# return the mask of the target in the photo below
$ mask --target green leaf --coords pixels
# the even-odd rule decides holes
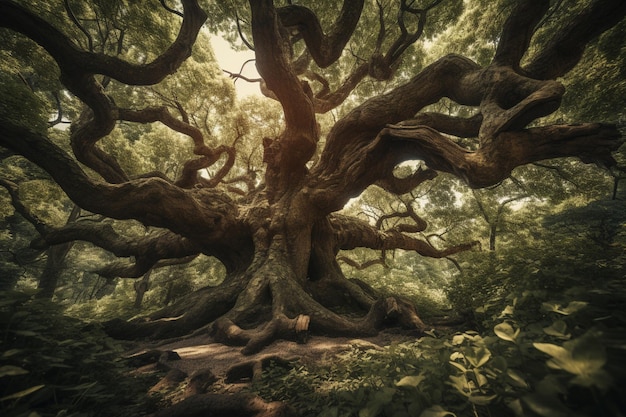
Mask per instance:
[[[46,385],[38,385],[27,389],[7,396],[0,398],[0,401],[4,401],[12,399],[16,399],[21,398],[37,391],[44,387]]]
[[[13,376],[27,374],[30,372],[20,367],[10,365],[6,365],[1,367],[0,368],[0,377],[9,376]]]
[[[522,398],[523,402],[534,412],[543,417],[569,417],[569,412],[556,397],[543,395],[536,393],[527,395]]]
[[[456,334],[458,335],[454,335],[452,339],[452,345],[459,345],[463,343],[465,339],[464,335],[460,334]]]
[[[477,405],[487,405],[491,403],[491,401],[497,397],[495,394],[490,396],[478,395],[474,396],[474,395],[469,397],[469,401]]]
[[[459,376],[449,375],[449,379],[451,380],[451,385],[455,388],[462,394],[468,397],[468,393],[470,389],[468,383],[467,378],[463,375]]]
[[[555,358],[561,358],[561,357],[565,358],[569,356],[567,350],[560,346],[548,343],[542,343],[536,342],[532,344],[535,348]]]
[[[488,362],[491,357],[491,352],[486,348],[482,347],[478,349],[475,349],[477,356],[478,360],[476,364],[474,365],[476,368],[480,367]]]
[[[523,408],[520,399],[517,399],[508,403],[507,402],[507,406],[514,412],[515,416],[523,416],[524,414]]]
[[[515,370],[509,368],[506,372],[507,377],[509,378],[509,382],[514,386],[518,387],[519,388],[528,388],[528,385],[525,380],[523,376]]]
[[[500,356],[497,356],[493,357],[490,364],[490,368],[494,370],[499,372],[503,372],[508,368],[508,364],[506,359],[504,357]]]
[[[601,369],[605,364],[607,359],[605,348],[598,340],[598,335],[590,332],[577,339],[564,343],[563,347],[546,343],[532,343],[537,349],[551,356],[547,363],[550,368],[563,370],[577,376],[572,381],[573,383],[587,387],[596,386],[602,389],[608,387],[609,381],[606,372]]]
[[[488,381],[486,377],[477,369],[474,369],[473,371],[475,378],[476,382],[478,385],[478,387],[482,387],[488,383]]]
[[[2,354],[2,358],[7,358],[14,355],[19,353],[23,351],[20,349],[11,349],[6,351]]]
[[[509,341],[514,343],[520,332],[520,329],[514,329],[508,322],[504,322],[495,326],[494,329],[495,334],[502,340]]]
[[[510,316],[514,314],[514,307],[515,306],[507,305],[500,315],[499,318],[502,318],[506,316]]]
[[[375,393],[372,398],[358,413],[359,417],[373,417],[377,416],[381,409],[385,406],[393,401],[393,397],[396,392],[395,388],[386,387]]]
[[[560,304],[553,302],[546,302],[542,303],[542,310],[551,312],[555,312],[562,315],[569,315],[574,313],[586,307],[588,304],[587,302],[579,301],[571,301],[566,307],[562,308]]]
[[[467,372],[468,371],[466,367],[459,363],[454,361],[449,361],[450,364],[458,369],[463,372]]]
[[[414,376],[406,376],[400,379],[401,380],[396,383],[396,386],[401,387],[416,387],[422,382],[426,379],[423,373],[422,374]]]
[[[568,315],[576,312],[584,308],[588,305],[588,302],[578,301],[573,301],[568,304],[568,306],[558,312],[565,315]]]
[[[557,320],[550,325],[550,326],[543,328],[543,332],[551,336],[557,337],[563,339],[569,339],[571,336],[571,334],[567,333],[567,324],[562,320]]]
[[[446,417],[450,416],[453,417],[457,417],[454,413],[447,411],[440,406],[439,405],[435,405],[425,410],[421,413],[419,417]]]

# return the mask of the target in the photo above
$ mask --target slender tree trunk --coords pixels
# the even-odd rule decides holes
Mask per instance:
[[[147,273],[145,273],[142,279],[134,282],[134,287],[136,294],[134,305],[134,309],[140,309],[145,294],[148,290],[150,285],[150,277],[152,272],[151,268]]]
[[[52,299],[53,296],[58,284],[59,277],[65,266],[65,262],[67,255],[72,247],[74,242],[68,242],[62,244],[51,246],[47,251],[47,258],[45,267],[39,280],[38,287],[39,291],[36,297],[43,299]],[[80,208],[75,204],[66,224],[74,223],[80,214]]]

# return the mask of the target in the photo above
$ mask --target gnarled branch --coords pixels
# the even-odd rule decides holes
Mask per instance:
[[[334,63],[340,56],[353,33],[360,18],[365,0],[344,0],[341,11],[329,32],[325,35],[317,17],[311,10],[303,6],[291,5],[279,8],[277,11],[282,24],[286,27],[296,27],[301,34],[313,59],[319,67],[325,68]]]
[[[460,252],[469,250],[476,246],[477,242],[456,245],[445,249],[437,249],[427,242],[407,235],[397,230],[380,230],[368,223],[355,218],[334,214],[330,218],[331,225],[335,232],[339,248],[343,250],[348,250],[363,247],[380,250],[402,249],[415,252],[423,256],[435,258],[443,258]]]

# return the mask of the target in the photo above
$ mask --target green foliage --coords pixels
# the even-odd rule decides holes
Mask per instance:
[[[362,350],[356,347],[334,358],[325,365],[309,368],[303,366],[290,370],[278,367],[273,367],[263,374],[263,378],[257,384],[255,388],[261,395],[267,398],[287,400],[306,416],[418,416],[430,409],[433,404],[439,403],[442,399],[446,388],[444,383],[448,370],[440,364],[447,359],[440,355],[445,345],[445,340],[428,337],[415,342],[388,346],[381,350]]]
[[[33,299],[34,293],[18,292],[5,292],[0,294],[0,336],[2,351],[0,355],[0,408],[2,415],[8,417],[29,416],[136,416],[152,407],[145,395],[148,385],[140,380],[127,375],[129,370],[118,358],[122,347],[95,328],[86,329],[84,323],[63,316],[58,306],[48,302]]]
[[[44,132],[47,127],[47,108],[45,102],[26,85],[17,75],[6,72],[0,66],[0,96],[4,98],[0,103],[0,113],[2,120],[25,127],[40,132]]]
[[[468,416],[487,415],[541,417],[574,416],[616,416],[625,392],[622,383],[626,375],[620,365],[626,359],[624,327],[626,320],[620,319],[618,330],[597,325],[585,331],[577,326],[584,321],[584,302],[569,302],[568,316],[564,319],[561,311],[544,316],[541,309],[530,311],[528,300],[514,300],[490,320],[492,328],[480,333],[472,331],[438,335],[432,333],[413,342],[389,346],[381,350],[363,350],[356,347],[316,368],[302,366],[289,370],[279,367],[269,368],[254,389],[266,399],[289,401],[306,416],[417,416],[422,417],[438,415]],[[529,313],[534,317],[534,321],[526,323]]]

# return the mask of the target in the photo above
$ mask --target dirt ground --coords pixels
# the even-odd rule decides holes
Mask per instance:
[[[242,348],[237,346],[227,346],[213,341],[208,335],[163,346],[158,349],[176,351],[182,359],[171,364],[189,374],[199,369],[208,368],[218,377],[235,364],[253,361],[259,361],[271,357],[279,357],[288,361],[299,360],[304,363],[318,362],[333,356],[354,346],[365,349],[376,349],[399,340],[407,340],[406,336],[401,336],[397,334],[382,333],[375,337],[360,339],[336,337],[312,336],[307,343],[301,344],[292,341],[278,340],[257,354],[246,356],[241,353]]]
[[[312,336],[304,345],[293,341],[281,340],[276,341],[260,352],[252,355],[242,355],[240,346],[228,346],[214,341],[209,335],[197,336],[158,346],[160,352],[175,352],[180,359],[170,354],[166,361],[162,355],[158,362],[140,368],[139,372],[150,372],[158,368],[162,370],[178,370],[188,378],[194,375],[210,373],[213,377],[213,390],[230,393],[239,391],[249,383],[270,361],[279,362],[288,362],[297,361],[303,364],[319,363],[331,359],[337,354],[355,347],[361,349],[378,349],[396,342],[408,341],[416,338],[404,333],[382,332],[378,336],[358,339],[343,337]]]

